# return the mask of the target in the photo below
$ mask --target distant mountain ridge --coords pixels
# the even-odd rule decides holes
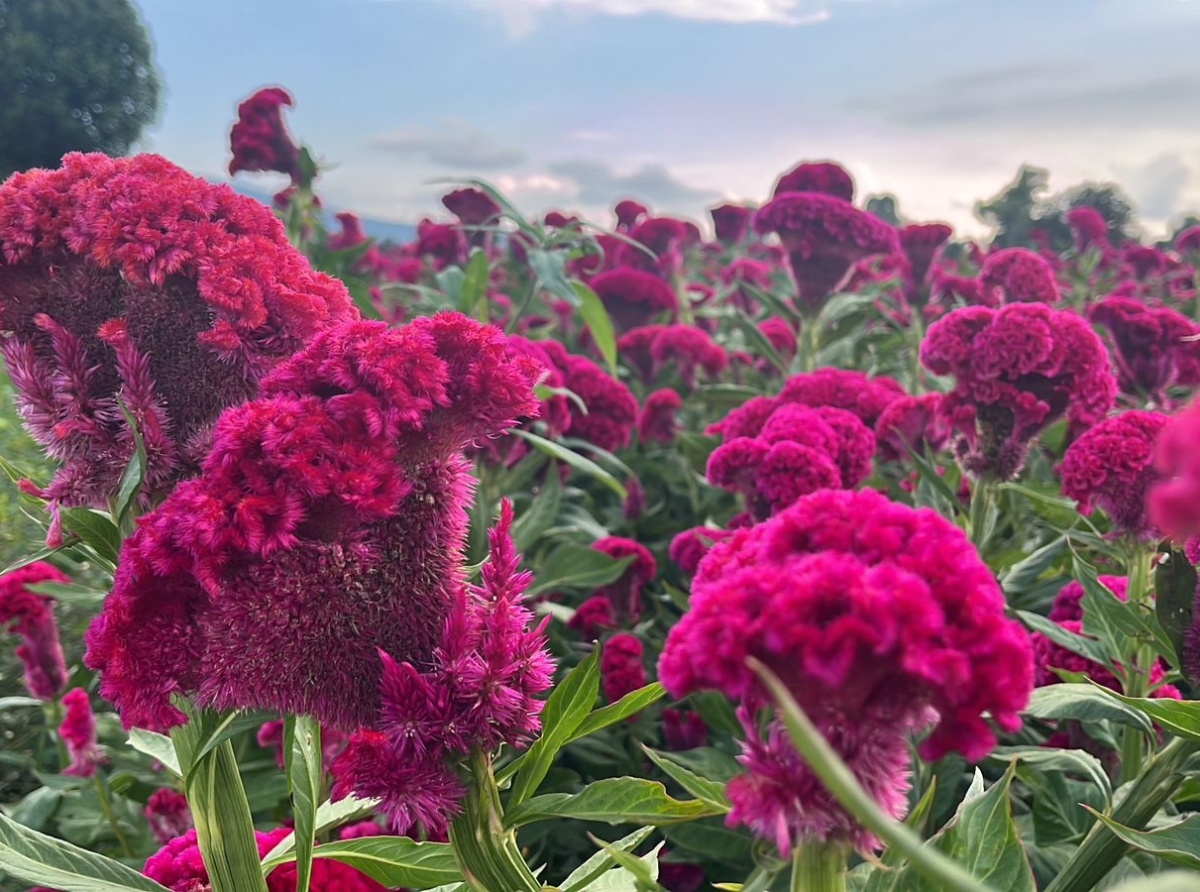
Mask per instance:
[[[361,229],[366,236],[380,242],[389,241],[401,244],[413,241],[416,237],[415,225],[378,220],[360,216]],[[273,195],[246,187],[239,183],[228,183],[240,194],[258,201],[271,207]],[[336,215],[344,210],[339,208],[326,208],[323,212],[323,221],[330,232],[340,232],[340,224],[336,219]]]

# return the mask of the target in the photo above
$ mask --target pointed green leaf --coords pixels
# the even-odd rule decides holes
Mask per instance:
[[[702,776],[675,761],[670,753],[660,753],[642,744],[642,749],[660,769],[693,796],[727,813],[732,808],[725,792],[725,784]]]
[[[484,323],[488,323],[488,296],[489,270],[487,253],[477,248],[472,254],[465,268],[464,276],[459,288],[459,307],[461,312]]]
[[[289,716],[286,720],[286,769],[293,807],[294,827],[293,835],[295,856],[297,867],[297,892],[308,892],[312,874],[312,863],[316,829],[316,813],[320,800],[323,771],[323,759],[320,724],[310,716]]]
[[[529,431],[513,428],[508,433],[526,440],[538,449],[551,457],[562,461],[579,471],[600,481],[614,491],[621,499],[625,499],[627,495],[625,487],[611,474],[595,462],[553,441],[542,437]]]
[[[630,851],[639,845],[654,832],[654,827],[643,827],[600,850],[590,857],[564,880],[560,887],[563,892],[581,892],[589,888],[589,884],[610,869],[617,861],[610,855],[611,850]]]
[[[617,346],[612,324],[604,304],[595,292],[585,283],[578,281],[572,281],[571,286],[578,298],[580,313],[611,374],[616,378],[617,372]]]
[[[128,745],[140,752],[149,756],[157,761],[181,779],[183,775],[174,744],[169,736],[134,727],[129,731]]]
[[[313,854],[317,858],[329,858],[351,866],[387,888],[404,887],[423,889],[462,881],[462,875],[451,846],[445,843],[418,842],[406,837],[384,836],[372,836],[354,839],[329,842],[316,847]]]
[[[369,817],[375,810],[379,803],[377,799],[359,799],[349,796],[336,802],[327,801],[319,806],[316,811],[314,824],[315,834],[319,836],[344,824]],[[294,833],[283,838],[263,859],[265,870],[292,859],[296,841]]]
[[[506,813],[506,825],[514,827],[538,821],[559,818],[602,822],[616,825],[628,823],[659,826],[721,814],[720,809],[700,800],[679,801],[670,797],[661,783],[636,778],[625,777],[605,779],[592,783],[577,794],[550,794],[532,798]]]
[[[1148,831],[1138,831],[1118,823],[1106,815],[1088,807],[1090,812],[1121,840],[1141,851],[1147,852],[1172,864],[1194,870],[1200,870],[1200,815],[1194,814],[1167,826]]]
[[[537,571],[535,581],[529,592],[530,597],[545,591],[568,588],[593,589],[619,579],[633,559],[633,555],[617,559],[596,549],[570,542],[563,542],[554,548]]]
[[[1038,719],[1071,719],[1084,722],[1107,720],[1134,727],[1148,734],[1154,730],[1150,722],[1138,707],[1125,705],[1106,689],[1096,685],[1063,683],[1040,687],[1034,690],[1024,714]]]
[[[1200,701],[1178,701],[1167,698],[1136,698],[1126,697],[1101,686],[1092,684],[1093,689],[1099,691],[1101,695],[1135,710],[1144,717],[1148,717],[1157,725],[1177,736],[1191,740],[1200,740]]]

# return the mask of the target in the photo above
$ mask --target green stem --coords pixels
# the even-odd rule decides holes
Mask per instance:
[[[127,838],[121,829],[113,808],[107,784],[103,783],[100,777],[97,773],[92,779],[104,816],[112,829],[120,846],[123,856],[127,858],[133,858],[133,851]]]
[[[504,827],[499,793],[488,754],[476,752],[469,763],[470,777],[461,812],[451,825],[449,833],[451,844],[468,886],[475,892],[540,892],[542,886],[530,871],[518,849],[514,833]]]
[[[817,316],[813,314],[805,314],[802,319],[799,348],[800,356],[800,370],[806,373],[814,371],[816,367],[816,357],[819,341],[819,332],[817,322]]]
[[[847,887],[846,880],[847,852],[842,846],[819,842],[799,846],[794,850],[790,892],[846,892]]]
[[[995,489],[991,479],[984,477],[974,482],[971,490],[969,510],[969,537],[981,554],[990,538],[989,524],[993,506],[993,501]]]
[[[1125,672],[1124,695],[1132,697],[1145,697],[1148,693],[1150,672],[1156,657],[1152,648],[1135,640],[1126,641],[1127,646],[1123,648],[1122,661]],[[1126,571],[1128,579],[1127,598],[1130,604],[1136,607],[1149,604],[1150,553],[1137,542],[1126,540]],[[1120,754],[1120,782],[1126,782],[1138,776],[1141,770],[1145,753],[1145,736],[1142,731],[1131,726],[1124,726],[1121,731]]]
[[[1113,821],[1136,830],[1143,829],[1175,792],[1184,779],[1179,770],[1187,760],[1200,749],[1200,742],[1176,738],[1150,759],[1126,796],[1112,814]],[[1090,892],[1120,861],[1129,849],[1128,845],[1113,834],[1101,822],[1096,822],[1082,843],[1044,892]]]
[[[916,393],[923,392],[924,369],[920,357],[920,349],[924,334],[924,319],[922,306],[913,306],[912,311],[912,318],[909,330],[913,341],[912,350],[912,388],[911,392]]]

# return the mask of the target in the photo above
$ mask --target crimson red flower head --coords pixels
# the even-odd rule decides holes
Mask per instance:
[[[62,696],[61,703],[64,709],[64,716],[59,729],[59,735],[66,747],[71,763],[61,771],[64,775],[87,778],[95,774],[97,765],[104,759],[97,746],[95,719],[87,692],[81,688],[74,688]]]
[[[953,231],[950,226],[940,223],[910,224],[899,229],[898,236],[900,246],[909,263],[910,283],[910,293],[919,293],[925,283],[930,269],[943,245],[949,241]]]
[[[1041,255],[1023,248],[1011,248],[992,253],[984,262],[979,276],[984,296],[984,302],[990,306],[1021,302],[1058,303],[1060,296],[1053,268]]]
[[[1094,208],[1084,206],[1073,208],[1066,213],[1066,221],[1072,233],[1077,251],[1084,251],[1094,245],[1102,247],[1106,247],[1109,228],[1108,224],[1103,215]]]
[[[495,222],[500,216],[501,208],[487,193],[477,188],[469,187],[452,191],[442,198],[442,204],[466,226],[478,226]]]
[[[617,220],[616,227],[618,231],[628,231],[638,224],[644,218],[648,215],[648,209],[643,205],[631,199],[623,199],[616,204],[614,210]]]
[[[669,443],[674,439],[679,427],[676,415],[682,407],[682,399],[676,391],[669,389],[659,389],[648,395],[638,419],[638,431],[639,439],[643,444],[658,443]]]
[[[571,401],[569,408],[571,415],[570,432],[572,436],[585,440],[609,452],[614,452],[628,445],[638,414],[638,404],[630,389],[585,357],[567,354],[563,351],[563,363],[558,366],[563,370],[565,387],[581,399],[588,411],[582,411],[575,401]]]
[[[906,394],[898,382],[887,376],[868,377],[864,372],[829,367],[794,376],[786,382],[778,398],[784,402],[795,402],[814,407],[828,406],[852,412],[869,427],[873,427],[887,407]]]
[[[299,178],[299,150],[288,131],[282,117],[282,108],[294,106],[293,97],[281,87],[270,87],[259,90],[238,106],[238,121],[233,125],[230,136],[233,157],[229,165],[229,173],[248,172],[280,172],[288,175],[296,182]]]
[[[657,562],[649,550],[643,545],[629,538],[609,536],[593,543],[592,548],[602,552],[617,560],[634,558],[616,580],[597,589],[595,594],[608,599],[613,606],[614,616],[620,621],[637,620],[642,611],[642,589],[657,575]]]
[[[288,242],[281,223],[260,203],[194,177],[156,155],[114,159],[101,155],[71,154],[60,169],[17,174],[0,187],[0,330],[7,332],[0,347],[17,392],[17,402],[29,432],[61,465],[43,495],[54,505],[106,507],[133,452],[135,441],[120,404],[135,418],[146,448],[145,496],[163,496],[178,479],[193,474],[207,449],[214,420],[224,408],[252,396],[260,379],[326,325],[358,317],[343,284],[313,269]]]
[[[760,233],[777,232],[788,255],[801,306],[810,313],[818,309],[847,275],[855,263],[873,255],[894,253],[900,248],[895,229],[873,215],[860,210],[841,198],[815,192],[783,192],[759,210],[755,218],[755,228]]]
[[[1092,305],[1088,313],[1091,320],[1107,329],[1112,346],[1119,384],[1123,392],[1135,395],[1144,395],[1160,405],[1169,405],[1168,389],[1175,385],[1194,385],[1200,382],[1200,341],[1194,340],[1200,331],[1194,323],[1181,313],[1168,307],[1150,306],[1137,298],[1111,295]]]
[[[678,296],[670,285],[654,274],[629,267],[619,267],[592,278],[589,284],[603,302],[618,333],[648,324],[664,314],[673,321],[678,311]]]
[[[855,187],[852,176],[841,166],[833,162],[804,162],[780,177],[775,186],[772,195],[775,199],[784,193],[803,193],[812,192],[830,195],[848,202],[853,200]]]
[[[681,270],[683,262],[683,251],[689,240],[688,223],[668,217],[649,217],[629,230],[628,236],[646,247],[654,256],[633,245],[622,244],[617,261],[623,265],[661,276],[669,281]]]
[[[735,245],[744,238],[748,230],[752,214],[751,209],[745,206],[726,203],[710,210],[710,215],[714,224],[715,235],[718,240],[727,245]]]
[[[64,689],[68,677],[51,598],[31,591],[29,586],[41,583],[69,583],[69,578],[46,562],[37,562],[0,576],[0,631],[7,631],[20,637],[22,642],[15,650],[15,655],[23,663],[25,684],[32,695],[43,700],[53,700]]]
[[[645,686],[647,682],[647,674],[643,661],[644,647],[640,639],[628,632],[621,632],[612,636],[603,644],[600,667],[603,691],[607,700],[613,704],[624,696]]]

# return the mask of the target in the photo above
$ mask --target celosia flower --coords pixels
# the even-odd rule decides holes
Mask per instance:
[[[759,436],[760,441],[770,444],[788,441],[818,448],[831,458],[839,470],[841,487],[852,488],[870,476],[872,457],[877,448],[874,434],[852,412],[830,406],[810,407],[802,404],[784,403],[767,419]]]
[[[902,396],[892,401],[879,416],[874,429],[880,456],[886,460],[895,461],[906,458],[910,449],[919,455],[923,453],[927,447],[935,452],[945,448],[949,440],[951,432],[941,412],[942,394],[928,393],[917,396]]]
[[[648,213],[648,209],[643,205],[631,199],[625,199],[618,202],[615,206],[614,211],[616,218],[616,229],[621,232],[626,232],[638,224]]]
[[[765,290],[770,290],[773,267],[768,262],[742,257],[736,259],[721,271],[721,281],[723,285],[734,286],[728,298],[731,305],[749,314],[757,314],[759,303],[746,286],[747,284]]]
[[[276,719],[264,723],[259,729],[256,735],[256,741],[260,747],[272,751],[281,770],[286,764],[285,749],[285,723],[283,719]],[[335,728],[326,726],[321,728],[321,742],[323,763],[327,767],[334,761],[344,748],[347,741],[347,735]]]
[[[462,596],[461,561],[471,480],[460,452],[464,446],[505,430],[516,418],[537,412],[532,387],[541,370],[533,360],[512,355],[501,332],[455,313],[441,313],[393,330],[371,321],[328,328],[263,382],[259,398],[223,414],[201,476],[179,486],[125,541],[113,591],[87,634],[87,664],[101,673],[101,694],[116,705],[125,725],[163,729],[184,720],[169,698],[178,693],[219,709],[254,708],[313,715],[324,723],[348,731],[373,722],[379,706],[380,653],[421,665],[431,659]]]
[[[1129,242],[1122,248],[1122,260],[1127,267],[1138,280],[1144,280],[1160,276],[1166,272],[1170,264],[1170,258],[1165,254],[1153,246],[1144,246],[1134,242]]]
[[[194,825],[186,797],[182,792],[171,788],[160,788],[150,795],[144,810],[144,814],[151,831],[157,841],[164,845],[176,837],[185,835]]]
[[[609,536],[593,542],[592,548],[617,560],[632,557],[632,561],[617,579],[598,588],[594,594],[608,599],[612,605],[614,616],[620,621],[636,621],[642,612],[642,588],[654,579],[657,573],[657,562],[649,550],[643,545],[631,539]]]
[[[689,389],[695,386],[696,370],[703,370],[707,378],[715,378],[728,367],[729,359],[725,350],[714,342],[706,333],[692,326],[679,324],[662,327],[650,343],[650,352],[656,372],[672,361],[677,366],[682,384]]]
[[[672,708],[664,708],[662,714],[664,743],[669,751],[684,751],[706,746],[708,742],[708,728],[702,716],[696,712],[685,712]]]
[[[992,253],[985,261],[979,275],[985,303],[990,306],[1023,302],[1054,304],[1061,299],[1053,268],[1042,256],[1023,248],[1009,248]]]
[[[418,257],[431,258],[435,269],[440,270],[450,265],[463,264],[467,260],[469,248],[465,234],[459,226],[435,223],[428,219],[422,219],[417,226],[417,239],[414,250]]]
[[[906,393],[897,381],[887,376],[870,377],[861,371],[832,368],[822,368],[813,372],[794,376],[786,382],[778,398],[784,402],[794,402],[813,407],[827,406],[853,412],[867,427],[873,427],[887,407]]]
[[[931,276],[931,292],[933,299],[945,304],[957,304],[971,306],[988,304],[988,299],[984,294],[980,281],[976,278],[952,275],[935,267]]]
[[[580,222],[578,216],[565,214],[563,211],[547,211],[543,218],[543,223],[546,227],[559,228],[564,228],[576,224]]]
[[[1148,502],[1149,520],[1152,525],[1177,541],[1183,542],[1200,534],[1200,401],[1194,401],[1173,417],[1159,433],[1156,444],[1155,468],[1167,479],[1151,488]]]
[[[929,271],[944,244],[950,239],[953,231],[949,225],[938,223],[929,224],[910,224],[899,229],[898,236],[900,247],[908,261],[909,268],[908,285],[908,294],[910,298],[920,295],[927,280]]]
[[[65,710],[59,729],[59,735],[66,747],[71,763],[61,771],[65,775],[85,778],[92,777],[103,757],[97,746],[95,720],[87,692],[81,688],[74,688],[62,696],[61,703]]]
[[[362,229],[361,221],[357,215],[349,212],[342,212],[335,215],[335,219],[340,223],[341,231],[328,239],[327,247],[333,250],[344,250],[361,244],[368,239]]]
[[[1039,633],[1035,633],[1033,637],[1036,671],[1035,684],[1040,687],[1061,683],[1062,679],[1056,670],[1086,675],[1094,682],[1122,694],[1125,690],[1118,678],[1105,666],[1067,649]],[[1172,685],[1160,683],[1167,673],[1160,661],[1151,668],[1148,680],[1153,689],[1149,697],[1181,700],[1183,695]],[[1056,623],[1065,630],[1076,635],[1083,635],[1082,621],[1078,620],[1061,620]]]
[[[622,265],[661,276],[669,281],[681,271],[683,262],[683,250],[689,239],[689,229],[683,221],[667,217],[649,217],[629,230],[628,236],[653,252],[654,257],[631,244],[622,244],[619,261]]]
[[[741,761],[748,771],[727,788],[734,808],[728,819],[774,841],[783,852],[806,840],[846,841],[866,850],[876,841],[833,801],[791,746],[778,719],[762,735],[757,714],[767,695],[746,660],[752,656],[774,671],[878,804],[897,817],[907,802],[907,734],[934,726],[918,748],[923,758],[936,759],[954,750],[974,762],[987,754],[997,742],[984,714],[1006,731],[1016,730],[1032,687],[1033,667],[1029,636],[1005,615],[1005,600],[994,577],[960,529],[933,511],[894,504],[875,491],[829,491],[809,495],[778,515],[717,545],[701,564],[691,589],[690,610],[668,634],[658,673],[671,696],[681,697],[699,689],[714,689],[742,702],[739,713],[747,739]]]
[[[603,302],[618,334],[650,323],[660,316],[667,316],[673,321],[678,311],[678,298],[673,288],[656,275],[641,270],[628,267],[619,267],[592,278],[589,284]]]
[[[398,662],[383,652],[382,702],[377,729],[358,730],[333,768],[335,800],[352,793],[361,798],[380,798],[380,809],[397,832],[406,833],[416,826],[440,836],[465,792],[457,771],[472,752],[525,744],[540,728],[541,694],[552,685],[553,667],[544,632],[550,617],[531,629],[532,613],[521,603],[533,574],[518,570],[519,560],[511,536],[512,508],[505,499],[496,527],[489,531],[490,555],[481,572],[482,586],[468,588],[459,583],[439,641],[430,660]]]
[[[585,600],[575,611],[568,623],[568,627],[576,631],[586,640],[597,640],[602,633],[616,628],[616,618],[612,601],[604,595],[595,595]]]
[[[1114,348],[1113,354],[1121,390],[1131,394],[1145,394],[1159,404],[1168,404],[1167,390],[1174,384],[1192,385],[1200,383],[1200,342],[1193,340],[1200,332],[1196,325],[1184,315],[1167,307],[1152,307],[1135,298],[1110,294],[1089,309],[1089,319],[1107,329]]]
[[[1157,435],[1169,420],[1167,416],[1154,412],[1130,411],[1101,421],[1074,441],[1066,450],[1061,467],[1063,494],[1078,501],[1081,512],[1088,513],[1097,505],[1108,514],[1115,530],[1137,537],[1155,536],[1146,519],[1146,499],[1149,488],[1161,478],[1154,466],[1154,446]]]
[[[726,245],[736,245],[744,238],[748,230],[752,213],[751,209],[744,206],[726,203],[710,210],[709,212],[714,224],[714,228],[716,239]]]
[[[975,476],[990,475],[1002,480],[1013,478],[1023,464],[1029,442],[1046,426],[1065,416],[1078,430],[1101,420],[1115,402],[1116,384],[1104,346],[1087,322],[1072,312],[1055,310],[1043,304],[1015,303],[996,310],[984,306],[956,309],[930,327],[920,349],[921,361],[934,374],[955,376],[955,388],[944,397],[943,409],[964,437],[956,448],[964,468]]]
[[[1181,254],[1192,254],[1200,252],[1200,226],[1193,226],[1177,234],[1174,245],[1177,252]]]
[[[1066,213],[1066,222],[1072,233],[1077,251],[1082,252],[1094,246],[1106,247],[1109,227],[1107,222],[1101,213],[1093,208],[1084,206],[1073,208]]]
[[[644,647],[640,639],[630,633],[622,632],[614,635],[604,642],[601,655],[600,670],[604,695],[610,703],[615,703],[624,696],[645,686],[647,682],[647,673],[643,663]]]
[[[644,444],[657,443],[669,443],[674,439],[679,427],[676,414],[682,407],[682,400],[676,391],[668,389],[659,389],[648,395],[638,420],[638,432],[640,441]]]
[[[781,317],[771,317],[758,324],[759,330],[784,361],[789,361],[796,355],[798,343],[798,335],[793,326]]]
[[[695,573],[699,563],[716,542],[723,541],[733,535],[733,531],[703,526],[697,526],[682,532],[674,536],[669,546],[668,555],[684,574],[691,575]]]
[[[229,165],[229,172],[232,176],[240,171],[253,172],[278,172],[286,174],[294,181],[299,181],[299,149],[288,132],[282,117],[282,108],[294,106],[293,97],[281,87],[270,87],[259,90],[238,106],[238,120],[231,129],[230,138],[233,157]]]
[[[1053,601],[1048,617],[1055,622],[1083,620],[1083,613],[1081,604],[1085,591],[1081,583],[1072,579],[1060,589]],[[1102,575],[1098,577],[1101,584],[1114,594],[1121,601],[1127,600],[1128,578]]]
[[[779,195],[757,212],[754,226],[759,233],[777,232],[787,253],[798,293],[799,304],[807,313],[815,312],[848,274],[855,263],[871,255],[893,253],[900,248],[895,229],[876,217],[839,198],[815,192],[806,193],[786,192]]]
[[[848,202],[853,201],[854,191],[854,182],[849,173],[839,165],[833,162],[804,162],[780,177],[773,190],[772,196],[777,197],[786,193],[821,193],[833,196]]]
[[[628,445],[638,414],[637,400],[627,387],[585,357],[568,356],[565,367],[559,366],[564,374],[565,387],[578,396],[587,408],[585,414],[573,400],[570,404],[571,421],[570,436],[582,439],[611,453]]]
[[[452,191],[442,197],[442,204],[466,226],[480,226],[495,222],[500,216],[501,208],[488,194],[477,188],[469,187]]]
[[[777,397],[757,396],[751,398],[728,414],[726,418],[709,426],[704,432],[709,435],[720,435],[725,442],[741,437],[756,437],[761,431],[768,418],[782,403]]]
[[[561,391],[565,385],[565,379],[545,346],[546,342],[534,341],[518,336],[510,336],[509,349],[514,355],[527,357],[539,363],[545,370],[539,384],[556,391]],[[560,393],[552,393],[540,401],[536,419],[545,426],[546,433],[552,437],[559,437],[571,427],[571,411],[568,397]],[[499,464],[510,466],[527,454],[530,448],[528,442],[515,435],[490,436],[485,442],[476,444],[487,458]],[[533,419],[522,419],[519,427],[528,428]]]
[[[0,187],[0,330],[7,332],[0,347],[16,389],[18,406],[30,434],[62,465],[42,495],[55,505],[106,507],[134,450],[134,439],[120,408],[122,402],[137,423],[146,447],[145,496],[151,499],[165,494],[179,478],[193,474],[207,449],[213,423],[223,409],[252,395],[260,378],[329,323],[358,317],[343,284],[316,271],[287,241],[282,225],[263,204],[198,179],[155,155],[115,159],[100,155],[70,154],[59,169],[17,174]]]
[[[642,381],[648,384],[653,382],[656,370],[654,357],[651,352],[652,345],[659,334],[665,330],[666,326],[660,325],[644,325],[630,329],[617,339],[617,349],[619,358],[632,369],[637,372]]]
[[[53,608],[54,599],[29,591],[28,586],[46,582],[69,583],[69,578],[48,563],[38,562],[0,576],[0,630],[18,635],[22,640],[14,652],[24,667],[24,682],[33,696],[46,701],[55,699],[65,686],[68,677]]]
[[[699,892],[704,887],[706,879],[706,873],[704,868],[697,864],[663,860],[669,854],[665,848],[659,853],[659,863],[658,884],[667,892]]]

